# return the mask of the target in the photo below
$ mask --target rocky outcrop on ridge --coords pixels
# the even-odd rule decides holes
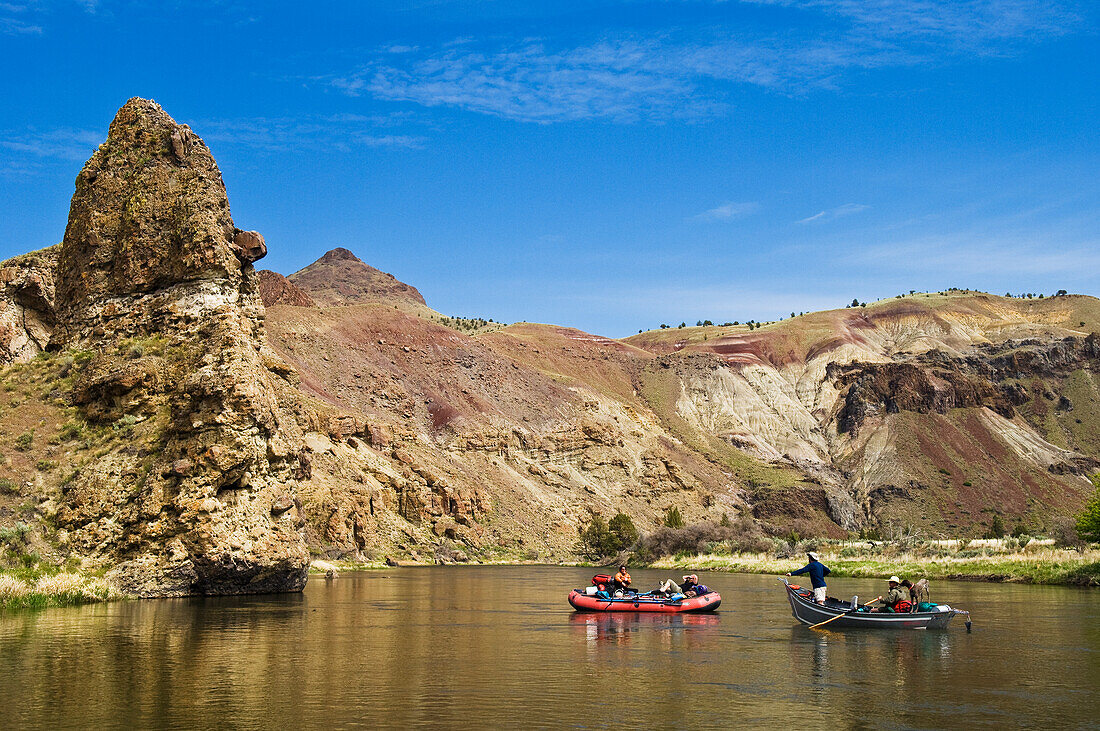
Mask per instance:
[[[185,125],[179,125],[154,102],[134,98],[117,113],[106,139],[79,174],[65,235],[59,251],[54,304],[50,348],[73,353],[71,400],[91,428],[120,436],[71,475],[56,500],[56,519],[66,545],[88,565],[104,568],[122,591],[141,595],[211,594],[299,590],[305,583],[308,558],[295,492],[299,428],[276,401],[289,370],[263,344],[263,309],[252,261],[266,253],[261,235],[234,228],[220,173],[206,145]]]
[[[425,305],[425,300],[416,288],[398,280],[392,275],[378,270],[366,264],[347,249],[338,247],[328,252],[315,263],[288,277],[289,281],[303,290],[320,306],[336,306],[374,302]]]
[[[23,255],[0,263],[0,365],[29,360],[49,345],[55,322],[54,303],[54,283],[60,246],[56,246]]]
[[[278,305],[284,305],[304,307],[315,307],[316,304],[311,297],[281,274],[268,270],[259,270],[257,274],[260,294],[264,307],[272,307]]]

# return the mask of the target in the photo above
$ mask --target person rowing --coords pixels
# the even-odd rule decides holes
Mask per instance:
[[[877,599],[870,603],[881,601],[883,606],[872,609],[873,612],[885,612],[889,613],[898,612],[906,612],[910,611],[912,604],[909,592],[907,588],[901,585],[901,579],[895,575],[888,578],[888,585],[889,589],[886,595]]]

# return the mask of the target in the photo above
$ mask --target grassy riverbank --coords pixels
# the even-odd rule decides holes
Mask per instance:
[[[958,548],[949,544],[904,548],[887,544],[842,544],[817,546],[816,550],[835,577],[881,578],[896,574],[914,579],[918,578],[1090,586],[1100,587],[1100,550],[1088,549],[1080,552],[1041,544],[1014,548],[1001,541],[981,541],[982,546]],[[649,564],[651,568],[708,570],[781,575],[805,565],[805,558],[801,553],[789,558],[778,558],[772,553],[708,553],[661,558]]]
[[[113,600],[121,597],[102,579],[68,572],[48,573],[31,570],[0,572],[0,609],[15,609],[69,606]]]

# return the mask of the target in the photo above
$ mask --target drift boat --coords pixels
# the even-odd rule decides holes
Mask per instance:
[[[784,582],[793,615],[801,624],[812,625],[828,622],[829,628],[922,629],[939,629],[946,628],[951,619],[958,614],[966,615],[967,632],[972,628],[969,611],[954,609],[947,605],[935,605],[935,610],[906,613],[885,613],[856,611],[856,599],[845,603],[829,597],[823,606],[813,601],[812,591],[790,583],[783,577],[778,577]]]
[[[721,596],[713,591],[701,596],[676,599],[647,595],[631,595],[620,597],[604,598],[587,594],[581,589],[572,589],[568,598],[570,604],[578,611],[611,612],[659,613],[670,614],[708,612],[716,610],[721,605]]]

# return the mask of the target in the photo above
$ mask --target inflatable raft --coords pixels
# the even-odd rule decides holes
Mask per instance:
[[[702,596],[673,599],[648,595],[631,595],[620,597],[603,598],[595,595],[589,595],[582,589],[575,589],[570,592],[568,599],[570,604],[578,611],[609,612],[638,612],[671,614],[705,612],[717,610],[721,603],[721,596],[716,592],[712,591]]]

